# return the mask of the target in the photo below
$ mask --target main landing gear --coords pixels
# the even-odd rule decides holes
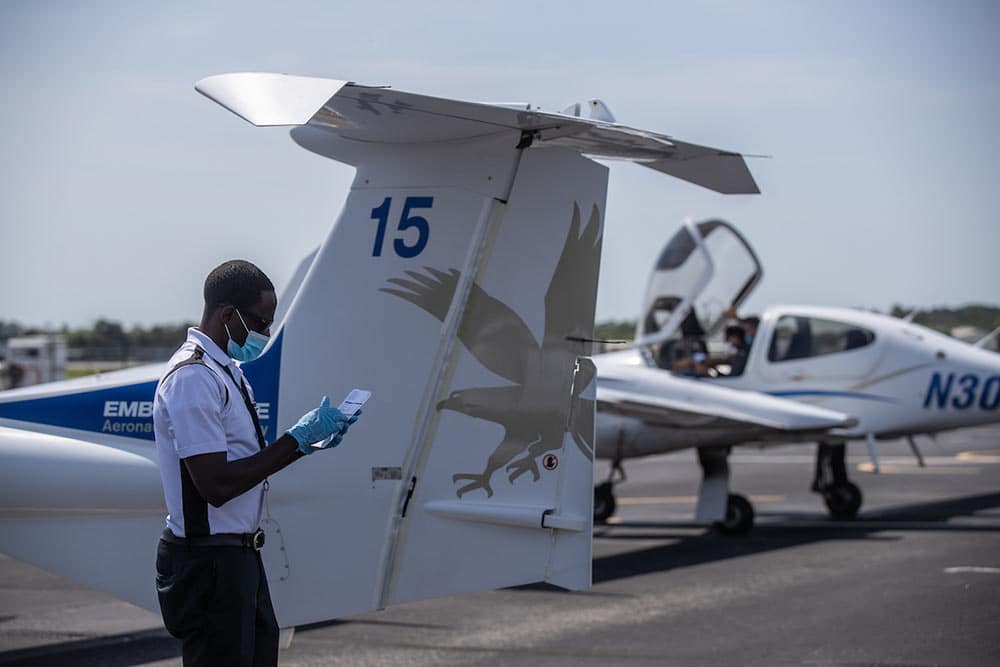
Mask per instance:
[[[729,447],[698,448],[698,456],[703,474],[697,505],[695,521],[701,524],[710,525],[719,533],[729,536],[746,535],[754,525],[755,515],[752,504],[745,496],[729,493],[729,472],[728,463]],[[615,484],[627,480],[619,458],[613,462],[608,479],[594,488],[594,523],[605,523],[615,513],[616,503],[613,488]]]
[[[728,492],[730,475],[728,463],[730,447],[702,447],[697,450],[703,476],[700,488],[695,518],[696,522],[710,525],[719,533],[729,536],[745,536],[754,526],[755,514],[752,504],[745,496]]]
[[[738,494],[728,494],[725,515],[722,521],[714,523],[713,527],[720,533],[727,536],[738,536],[747,535],[754,525],[755,515],[752,503],[745,496]]]
[[[852,519],[856,517],[863,501],[861,489],[848,480],[845,461],[846,447],[845,443],[833,444],[819,442],[817,448],[815,477],[811,489],[812,491],[821,494],[832,518],[840,520]]]
[[[608,480],[594,488],[594,523],[606,523],[616,510],[616,502],[613,489],[615,483],[625,481],[626,477],[620,458],[613,461]]]

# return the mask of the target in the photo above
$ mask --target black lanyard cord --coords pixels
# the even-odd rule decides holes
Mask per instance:
[[[237,382],[232,372],[228,366],[223,366],[223,368],[235,385],[237,385],[244,400],[244,403],[253,421],[258,442],[260,449],[266,448],[266,442],[256,409],[242,378]]]

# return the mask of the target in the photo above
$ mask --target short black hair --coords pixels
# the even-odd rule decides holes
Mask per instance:
[[[749,316],[741,320],[741,324],[747,326],[751,326],[755,329],[759,327],[760,319],[758,316]]]
[[[744,336],[744,331],[742,327],[738,326],[727,326],[725,329],[724,339],[727,339],[731,337],[736,337],[742,340]]]
[[[263,292],[275,290],[271,281],[256,265],[244,260],[230,260],[218,266],[209,273],[205,281],[204,288],[205,307],[207,311],[227,305],[232,305],[238,308],[248,308],[258,303]]]

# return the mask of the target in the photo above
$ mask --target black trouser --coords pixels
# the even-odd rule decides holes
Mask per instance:
[[[171,634],[182,640],[182,653],[184,666],[272,666],[277,664],[278,644],[278,630],[264,570],[258,552],[251,548],[232,546],[190,547],[184,544],[168,543],[161,539],[158,544],[156,564],[156,585],[164,624]]]

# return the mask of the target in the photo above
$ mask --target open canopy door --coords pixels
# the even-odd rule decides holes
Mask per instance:
[[[756,255],[744,237],[730,224],[720,220],[709,220],[697,223],[686,222],[668,242],[658,260],[648,283],[641,320],[638,325],[637,342],[646,345],[657,344],[678,336],[707,336],[717,331],[724,321],[726,311],[742,304],[762,277],[762,268]]]

